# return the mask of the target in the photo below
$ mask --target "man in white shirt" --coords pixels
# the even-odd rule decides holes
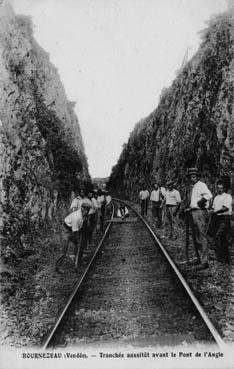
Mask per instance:
[[[88,244],[91,243],[92,236],[90,219],[92,214],[95,209],[94,210],[94,205],[92,201],[91,200],[92,194],[91,190],[89,193],[88,189],[83,190],[81,206],[86,205],[90,209],[87,216],[85,218],[83,223],[81,235],[82,235],[81,240],[81,248],[82,254],[86,249],[87,251]]]
[[[175,217],[177,213],[181,203],[181,197],[179,191],[174,188],[174,181],[168,181],[167,184],[167,189],[165,193],[165,217],[164,230],[164,234],[161,238],[165,238],[169,237],[165,235],[167,231],[168,228],[169,230],[169,236],[172,240],[176,238],[175,231]]]
[[[106,206],[107,206],[111,203],[112,199],[109,193],[109,191],[106,191]]]
[[[230,223],[230,217],[232,213],[232,196],[224,191],[224,184],[222,181],[218,181],[216,185],[217,190],[217,194],[214,199],[212,207],[212,217],[214,221],[213,226],[214,233],[215,251],[216,256],[218,261],[225,263],[229,263],[230,259],[228,245],[229,245],[228,238],[228,234],[231,228]]]
[[[208,252],[207,231],[207,227],[209,216],[207,209],[209,207],[209,203],[212,198],[212,194],[205,183],[199,180],[198,175],[198,168],[190,168],[188,171],[188,175],[192,184],[191,193],[190,208],[185,210],[191,212],[191,223],[195,247],[198,253],[199,257],[198,263],[201,263],[197,267],[197,269],[204,269],[208,267]]]
[[[97,194],[97,198],[98,208],[102,208],[101,207],[105,201],[105,197],[103,191],[100,189],[98,189]]]
[[[150,198],[151,202],[152,216],[156,221],[158,227],[160,228],[162,224],[162,211],[163,203],[165,195],[165,189],[162,187],[161,189],[159,183],[155,183],[154,186],[154,188],[151,193]]]
[[[141,215],[143,216],[147,215],[148,206],[149,194],[149,193],[145,186],[142,187],[144,188],[140,191],[139,196],[140,201],[141,205]]]
[[[90,204],[88,205],[92,206],[92,204],[89,198],[88,197],[88,192],[82,189],[79,195],[79,192],[76,192],[76,196],[72,201],[71,205],[70,206],[70,212],[76,211],[76,210],[80,209],[82,204],[85,203]]]
[[[105,191],[99,189],[97,193],[97,198],[98,210],[99,226],[99,230],[102,232],[104,228],[105,213],[106,207],[106,198]]]
[[[96,226],[96,222],[97,218],[96,214],[98,209],[98,204],[96,199],[92,191],[91,190],[88,194],[88,199],[89,199],[91,203],[91,207],[88,216],[89,214],[88,226],[87,243],[91,244],[92,240],[93,233]]]
[[[70,207],[70,211],[72,212],[77,210],[81,208],[82,200],[81,196],[80,196],[79,192],[76,192],[76,194],[74,198],[71,203]]]
[[[71,213],[67,216],[65,217],[63,225],[62,234],[61,233],[62,242],[64,243],[62,251],[62,255],[60,256],[56,262],[56,268],[59,261],[65,257],[70,243],[72,243],[74,247],[74,255],[76,255],[77,249],[79,246],[83,225],[85,220],[88,216],[88,214],[90,210],[90,206],[86,203],[85,203],[81,205],[81,208]],[[83,249],[82,244],[80,245],[81,249],[80,258],[82,258]]]

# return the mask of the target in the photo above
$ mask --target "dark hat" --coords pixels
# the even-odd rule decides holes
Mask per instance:
[[[187,172],[187,176],[190,176],[196,174],[194,175],[199,175],[198,169],[196,168],[188,168]]]

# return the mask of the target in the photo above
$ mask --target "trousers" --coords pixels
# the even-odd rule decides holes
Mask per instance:
[[[148,197],[147,199],[141,200],[141,214],[142,216],[147,215],[148,205]]]
[[[198,252],[200,259],[201,264],[208,263],[208,243],[206,233],[207,235],[207,228],[209,217],[209,215],[206,209],[202,210],[203,209],[194,209],[191,214],[192,220],[191,224],[192,228],[194,243],[195,241],[195,246],[198,251]]]
[[[169,229],[170,235],[170,236],[174,236],[175,228],[175,219],[174,215],[176,208],[176,206],[170,206],[166,205],[165,208],[165,212],[164,229],[165,234],[168,228]]]
[[[217,260],[224,263],[229,263],[230,259],[228,246],[229,246],[228,234],[230,230],[231,227],[230,222],[230,216],[228,215],[220,215],[215,217],[214,239],[215,243],[215,252]]]
[[[152,214],[153,218],[155,218],[157,222],[159,227],[161,226],[162,220],[162,208],[160,207],[161,203],[161,201],[152,201]]]

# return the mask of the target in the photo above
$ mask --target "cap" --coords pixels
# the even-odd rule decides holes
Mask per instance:
[[[190,176],[196,174],[194,175],[198,175],[199,174],[198,169],[194,167],[195,168],[188,168],[187,172],[187,176]]]

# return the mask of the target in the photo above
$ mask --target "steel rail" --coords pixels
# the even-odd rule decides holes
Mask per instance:
[[[101,239],[98,244],[94,253],[91,259],[82,276],[77,283],[66,304],[62,311],[58,317],[54,326],[42,347],[43,350],[45,350],[51,346],[52,340],[61,324],[63,320],[66,313],[77,295],[78,292],[82,284],[85,279],[92,264],[95,258],[105,239],[109,231],[111,225],[111,221],[109,221],[107,226]],[[114,215],[114,206],[111,202],[112,208],[111,220],[113,219]]]
[[[203,308],[192,291],[187,282],[184,278],[181,273],[161,242],[148,223],[141,215],[136,209],[134,209],[132,205],[125,201],[115,198],[111,198],[115,201],[124,203],[126,205],[135,212],[145,225],[160,248],[167,260],[185,289],[200,315],[220,349],[224,350],[227,346],[216,329]]]

